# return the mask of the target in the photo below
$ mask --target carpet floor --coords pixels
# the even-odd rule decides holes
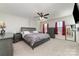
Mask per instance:
[[[63,40],[58,39],[60,40],[56,39],[51,39],[50,41],[46,42],[43,44],[37,47],[33,50],[32,49],[32,48],[28,46],[25,42],[21,41],[18,42],[13,44],[14,52],[14,56],[78,56],[79,54],[79,44],[75,42],[71,41]]]

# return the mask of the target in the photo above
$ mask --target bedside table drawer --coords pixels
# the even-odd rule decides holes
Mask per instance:
[[[13,37],[13,42],[15,43],[16,42],[21,41],[22,37],[21,33],[15,33]]]

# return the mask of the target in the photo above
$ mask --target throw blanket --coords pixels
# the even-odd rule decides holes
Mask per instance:
[[[44,39],[50,38],[49,34],[39,33],[34,33],[30,34],[27,34],[23,36],[23,37],[26,41],[30,43],[31,46],[33,46],[35,42],[38,42]]]

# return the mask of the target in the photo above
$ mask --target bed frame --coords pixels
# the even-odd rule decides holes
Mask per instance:
[[[38,42],[36,42],[32,47],[24,38],[23,41],[25,42],[33,49],[38,46],[44,43],[45,42],[49,41],[50,39],[51,38],[47,38],[42,40]],[[33,28],[25,27],[21,27],[21,31],[35,31],[36,29],[37,28]]]

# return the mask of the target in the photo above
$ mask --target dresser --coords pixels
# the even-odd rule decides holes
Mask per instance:
[[[13,38],[13,34],[11,33],[5,33],[4,35],[0,35],[0,56],[12,56],[13,54],[13,44],[12,46]]]
[[[51,38],[55,38],[55,29],[53,28],[48,28],[48,34],[49,34]]]

